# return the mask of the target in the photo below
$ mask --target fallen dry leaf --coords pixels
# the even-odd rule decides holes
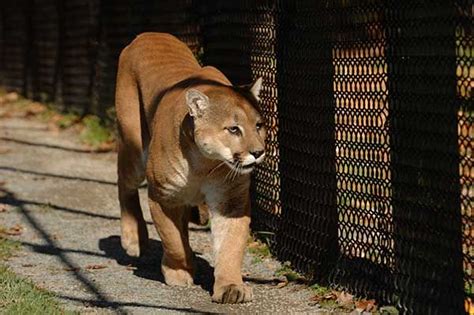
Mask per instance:
[[[23,228],[20,224],[16,224],[15,226],[9,228],[9,229],[2,231],[4,234],[13,236],[20,235],[23,233]]]
[[[9,108],[3,107],[5,108],[1,108],[0,115],[0,117],[4,118],[8,118],[12,117],[12,110]],[[0,101],[0,105],[2,104]]]
[[[60,121],[63,117],[64,116],[58,113],[54,113],[50,119],[49,122],[52,123],[56,123]]]
[[[319,303],[319,302],[323,301],[332,300],[336,300],[338,295],[338,292],[336,291],[332,291],[322,295],[316,295],[311,298],[311,300]]]
[[[55,133],[59,133],[60,129],[56,124],[57,123],[51,122],[49,122],[47,126],[48,131],[50,131]]]
[[[19,97],[18,93],[14,92],[11,92],[7,94],[2,98],[7,102],[14,102],[18,100],[19,98]]]
[[[340,305],[344,307],[349,307],[353,305],[354,299],[353,301],[354,296],[350,294],[343,291],[339,293],[337,293],[337,297],[336,302]]]
[[[466,313],[472,315],[470,314],[474,314],[474,304],[472,300],[468,297],[465,301],[465,307]]]
[[[3,212],[7,212],[8,208],[8,205],[4,204],[0,204],[0,213]]]
[[[256,248],[260,247],[260,244],[258,242],[254,241],[250,243],[246,246],[249,248]]]
[[[94,270],[107,268],[107,266],[99,264],[93,264],[92,265],[88,265],[84,268],[86,269],[89,270]]]
[[[22,267],[32,267],[36,265],[33,264],[22,264]]]
[[[10,152],[11,150],[10,148],[6,147],[0,147],[0,154],[5,154]]]
[[[116,147],[116,143],[114,142],[106,142],[101,144],[100,144],[98,148],[95,149],[95,152],[101,153],[106,152],[115,151]]]
[[[9,111],[3,111],[0,113],[0,117],[3,118],[8,118],[12,117],[12,113]]]
[[[337,293],[338,293],[337,291],[333,291],[329,293],[328,293],[323,296],[323,298],[327,300],[332,299],[337,299],[338,295]]]
[[[372,299],[370,300],[369,300],[361,299],[363,300],[355,301],[355,306],[358,311],[375,311],[376,307],[376,301]]]
[[[46,110],[46,106],[42,104],[37,102],[34,102],[29,105],[28,106],[26,110],[26,115],[36,115],[41,113],[45,111]]]
[[[278,288],[282,288],[288,285],[289,282],[287,281],[282,281],[284,282],[280,282],[275,286]]]

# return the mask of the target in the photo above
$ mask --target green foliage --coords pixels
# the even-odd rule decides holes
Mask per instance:
[[[255,264],[259,264],[263,262],[263,259],[262,258],[258,256],[254,256],[253,258],[252,256],[252,263]]]
[[[73,125],[79,121],[79,117],[77,115],[70,113],[61,116],[56,123],[59,128],[64,129],[71,127]]]
[[[252,260],[253,263],[256,264],[263,262],[264,259],[267,258],[271,257],[271,253],[268,244],[265,243],[257,239],[255,239],[255,233],[253,236],[249,237],[248,243],[248,247],[247,248],[249,253],[253,255]]]
[[[311,291],[316,295],[321,296],[323,296],[331,292],[331,289],[327,287],[319,285],[320,284],[312,284],[314,285],[310,286]]]
[[[292,269],[290,263],[288,262],[286,262],[274,273],[278,276],[284,276],[289,282],[304,279],[300,274]]]
[[[263,258],[268,257],[272,256],[271,255],[269,248],[265,244],[261,244],[261,245],[254,247],[249,248],[249,252],[252,254],[256,255]]]
[[[258,256],[261,258],[271,257],[270,244],[270,239],[275,234],[271,232],[259,231],[253,231],[251,236],[249,240],[248,251],[253,254]]]
[[[319,304],[322,308],[330,310],[341,310],[340,306],[337,302],[337,301],[329,299],[330,300],[323,300],[319,302]]]
[[[93,147],[97,147],[104,143],[108,142],[113,140],[113,135],[110,129],[105,126],[98,117],[94,116],[88,116],[83,119],[84,129],[81,134],[81,140],[85,143]]]
[[[46,110],[39,114],[38,117],[39,117],[41,121],[45,122],[49,122],[55,114],[55,112],[50,106],[46,106]]]
[[[262,242],[268,246],[270,246],[272,240],[275,234],[275,233],[267,231],[253,231],[253,233],[254,237]]]
[[[399,313],[399,311],[395,308],[397,307],[391,306],[384,306],[380,308],[378,313],[384,315],[398,315]]]

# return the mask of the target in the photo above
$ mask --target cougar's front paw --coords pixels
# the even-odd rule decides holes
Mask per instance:
[[[193,277],[192,272],[182,269],[171,269],[171,268],[164,265],[163,264],[161,268],[166,284],[174,286],[186,286],[188,287],[193,285]]]
[[[219,288],[215,289],[212,298],[213,301],[219,303],[226,303],[230,304],[239,303],[243,303],[252,301],[253,297],[253,292],[252,288],[246,285],[242,284],[231,284],[229,285],[223,286]]]

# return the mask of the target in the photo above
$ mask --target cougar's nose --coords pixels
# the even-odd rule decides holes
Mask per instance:
[[[249,153],[254,156],[255,159],[258,159],[264,152],[264,150],[259,150],[261,151],[254,151]]]

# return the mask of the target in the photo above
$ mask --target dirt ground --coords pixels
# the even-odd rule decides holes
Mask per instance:
[[[309,305],[311,293],[304,286],[291,284],[282,288],[277,287],[278,282],[274,274],[281,264],[270,258],[257,263],[250,253],[246,255],[243,271],[247,281],[254,289],[255,298],[253,302],[239,305],[223,305],[212,303],[209,292],[213,282],[212,273],[211,236],[208,230],[192,225],[190,236],[197,267],[194,287],[188,288],[178,288],[165,285],[160,270],[161,244],[153,225],[148,225],[151,239],[151,250],[144,258],[132,259],[126,256],[120,246],[119,208],[116,191],[116,155],[112,153],[91,153],[84,149],[72,132],[55,132],[48,130],[47,125],[35,119],[9,117],[0,119],[0,204],[5,211],[0,212],[0,227],[11,229],[16,236],[10,236],[23,244],[23,249],[7,263],[15,273],[31,279],[39,286],[55,293],[66,309],[76,310],[82,313],[282,313],[317,312],[318,308]],[[146,192],[143,188],[141,195],[148,222],[150,221],[145,198]]]

